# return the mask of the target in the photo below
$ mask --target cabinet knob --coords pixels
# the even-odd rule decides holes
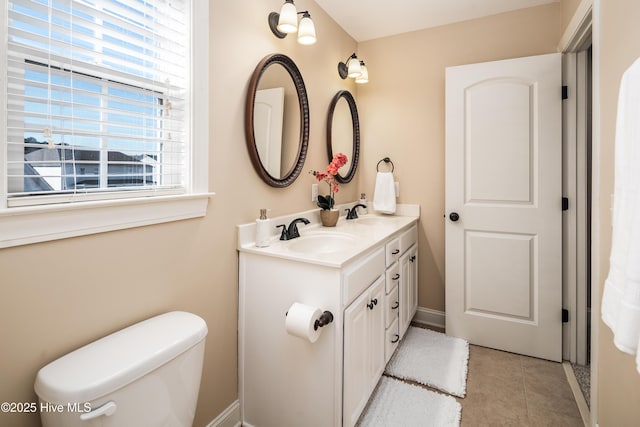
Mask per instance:
[[[394,306],[390,308],[393,310],[398,309],[399,307],[399,301],[396,301]]]
[[[392,278],[392,280],[398,280],[400,278],[400,274],[396,273],[398,274],[395,274]]]
[[[399,254],[400,250],[398,249],[396,249],[391,252],[392,255],[396,255]]]
[[[409,260],[411,261],[409,262],[415,262],[416,256],[414,255],[415,256],[411,256]]]
[[[371,302],[367,304],[367,307],[371,310],[373,310],[374,306],[373,302]]]
[[[398,334],[395,334],[395,338],[390,342],[392,343],[396,343],[398,342],[400,338]]]

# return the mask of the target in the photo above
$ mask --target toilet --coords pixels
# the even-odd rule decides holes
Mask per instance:
[[[191,313],[177,311],[163,314],[146,320],[116,332],[78,349],[50,363],[38,372],[34,387],[39,399],[39,410],[43,427],[121,427],[125,426],[148,427],[192,427],[201,378],[207,327],[203,319]]]

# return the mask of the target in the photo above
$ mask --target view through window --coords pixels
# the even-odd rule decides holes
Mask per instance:
[[[104,197],[120,197],[126,191],[170,192],[183,190],[186,167],[188,69],[187,5],[180,1],[107,0],[95,1],[73,0],[16,0],[9,3],[9,47],[7,55],[8,84],[7,115],[7,176],[9,204],[56,203],[56,196],[92,193]]]

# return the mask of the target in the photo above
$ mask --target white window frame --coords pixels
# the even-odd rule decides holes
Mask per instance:
[[[209,1],[193,0],[191,4],[191,78],[190,117],[191,139],[189,146],[190,172],[187,177],[185,194],[147,197],[137,197],[107,200],[83,201],[63,204],[7,208],[7,161],[5,148],[0,149],[0,248],[16,246],[168,222],[205,216],[209,199],[214,193],[208,192],[209,99]],[[3,19],[0,28],[3,48],[0,52],[0,141],[6,141],[6,46],[8,46],[6,0],[0,0]]]

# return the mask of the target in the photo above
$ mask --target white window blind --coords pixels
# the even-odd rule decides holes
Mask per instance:
[[[18,206],[101,199],[184,193],[188,175],[189,106],[189,5],[183,0],[8,0],[7,98],[6,165],[7,206]]]

